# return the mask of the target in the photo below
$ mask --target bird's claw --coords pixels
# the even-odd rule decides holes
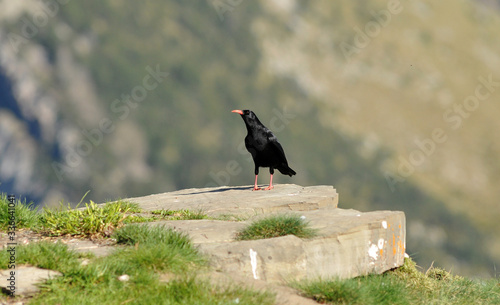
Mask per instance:
[[[258,187],[254,187],[252,191],[255,191],[260,190],[262,189]]]
[[[269,186],[265,188],[263,189],[265,190],[270,190],[274,188],[274,186]]]

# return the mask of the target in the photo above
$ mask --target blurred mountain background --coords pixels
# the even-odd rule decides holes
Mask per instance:
[[[340,207],[366,211],[378,209],[404,210],[407,218],[407,251],[424,269],[433,264],[460,274],[481,277],[499,276],[500,270],[500,166],[498,133],[500,129],[500,1],[446,0],[437,1],[359,0],[327,1],[265,0],[155,1],[2,0],[0,6],[0,190],[34,201],[38,206],[55,206],[61,201],[76,203],[90,190],[85,200],[103,201],[188,188],[222,185],[249,185],[253,183],[253,162],[242,144],[246,131],[240,117],[231,109],[253,109],[264,124],[273,130],[285,148],[290,165],[298,174],[292,178],[277,175],[275,182],[305,185],[332,184],[340,193]],[[268,183],[268,173],[264,169],[259,182]]]

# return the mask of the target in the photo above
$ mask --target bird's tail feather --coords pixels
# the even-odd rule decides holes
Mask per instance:
[[[277,168],[282,174],[291,176],[296,175],[296,172],[287,165],[285,164],[281,165],[283,166],[277,167]]]

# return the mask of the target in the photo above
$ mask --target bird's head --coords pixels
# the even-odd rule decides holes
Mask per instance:
[[[257,118],[257,117],[253,111],[249,110],[232,110],[233,113],[237,113],[241,115],[241,116],[245,118],[246,117],[250,119],[254,119]]]
[[[250,125],[257,125],[255,124],[261,125],[260,121],[259,120],[253,111],[249,110],[232,110],[232,112],[240,114],[242,118],[247,126],[247,127]]]
[[[250,116],[248,115],[253,114],[253,112],[249,110],[232,110],[233,113],[237,113],[243,116]]]

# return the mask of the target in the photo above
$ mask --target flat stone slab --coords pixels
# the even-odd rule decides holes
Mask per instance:
[[[105,256],[110,254],[115,248],[116,247],[110,246],[104,246],[97,243],[95,243],[89,240],[78,239],[74,239],[66,243],[67,244],[69,249],[73,250],[78,253],[90,252],[92,253],[97,257]]]
[[[141,208],[145,211],[163,210],[177,210],[188,209],[192,211],[202,210],[205,214],[212,216],[229,215],[246,217],[258,214],[282,211],[300,211],[315,210],[329,207],[334,209],[338,204],[338,195],[335,189],[331,186],[312,186],[304,187],[292,184],[277,184],[273,190],[267,191],[252,191],[253,186],[231,187],[227,186],[212,188],[189,189],[141,197],[123,199],[126,201],[138,203]]]
[[[144,211],[163,210],[180,210],[201,211],[210,216],[235,216],[246,221],[205,220],[172,220],[155,222],[147,225],[164,225],[188,234],[201,251],[210,257],[211,263],[216,270],[251,280],[259,280],[269,283],[285,283],[290,280],[325,278],[349,278],[372,273],[380,273],[402,265],[404,261],[406,237],[404,212],[378,211],[365,213],[354,210],[345,210],[337,208],[339,197],[333,186],[312,186],[306,187],[290,184],[281,184],[269,191],[252,191],[253,186],[189,189],[149,196],[124,199],[138,204]],[[301,215],[319,234],[312,239],[302,239],[292,236],[250,241],[235,241],[236,233],[257,219],[271,215],[284,213]]]
[[[256,219],[264,216],[260,214],[245,222],[233,222],[209,220],[164,221],[149,225],[164,225],[188,234],[201,251],[208,255],[214,268],[230,274],[235,274],[252,279],[280,283],[294,280],[335,277],[340,278],[348,278],[371,273],[379,273],[403,265],[405,250],[405,217],[403,212],[379,211],[364,213],[354,210],[326,208],[321,210],[290,212],[302,216],[310,223],[311,227],[318,230],[318,235],[311,239],[301,239],[291,235],[277,238],[248,241],[235,241],[236,233]]]
[[[148,224],[153,226],[162,225],[169,227],[181,232],[188,233],[193,243],[197,244],[208,243],[222,243],[233,242],[237,231],[241,230],[248,225],[248,222],[239,222],[216,220],[209,220],[203,219],[201,220],[180,220],[160,221]]]
[[[3,280],[0,283],[0,287],[7,291],[11,291],[11,287],[9,287],[11,282],[7,280],[12,276],[10,273],[11,271],[15,271],[15,276],[14,274],[15,282],[13,285],[15,287],[15,291],[14,295],[33,295],[39,291],[38,284],[48,279],[56,277],[61,275],[59,272],[30,266],[16,266],[16,270],[0,270],[0,276]]]

